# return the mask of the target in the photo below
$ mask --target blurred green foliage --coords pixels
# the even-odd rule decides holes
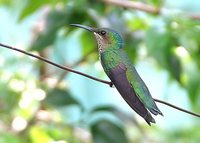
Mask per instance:
[[[65,64],[78,69],[82,67],[88,68],[88,65],[96,65],[98,57],[95,40],[89,33],[70,27],[69,24],[74,23],[78,23],[95,27],[112,27],[121,33],[124,38],[125,43],[124,47],[135,64],[142,57],[154,62],[158,68],[166,71],[170,76],[172,81],[176,81],[180,85],[187,91],[193,111],[200,112],[200,75],[200,40],[199,36],[200,30],[200,21],[192,19],[191,14],[200,13],[200,9],[196,7],[200,2],[196,0],[188,5],[188,0],[171,1],[153,0],[142,0],[140,1],[162,9],[158,15],[153,15],[142,11],[114,6],[100,1],[88,0],[79,0],[75,1],[71,0],[58,1],[45,0],[41,1],[37,0],[19,0],[15,1],[9,0],[0,0],[1,5],[0,10],[6,8],[8,11],[17,13],[17,20],[19,24],[31,17],[39,17],[37,23],[32,28],[30,35],[32,35],[31,43],[25,46],[28,50],[33,51],[44,57],[52,60],[61,64]],[[69,83],[69,73],[45,64],[43,62],[30,59],[25,56],[16,56],[10,55],[5,49],[0,51],[1,53],[0,61],[5,60],[1,63],[0,80],[0,143],[55,143],[105,143],[152,142],[185,142],[195,143],[200,141],[200,128],[198,123],[196,127],[186,127],[182,129],[167,131],[158,127],[147,128],[139,123],[130,115],[128,115],[114,106],[107,104],[93,105],[89,99],[84,103],[82,99],[87,96],[80,97],[76,95],[77,91],[80,94],[89,94],[89,98],[97,94],[104,94],[99,92],[81,90],[83,86],[78,80],[74,79],[75,84]],[[102,70],[94,72],[99,78],[104,77]],[[71,90],[72,86],[77,86],[76,93]],[[69,44],[68,50],[64,49],[67,40]],[[100,97],[93,100],[102,100]],[[90,109],[86,104],[91,104]],[[83,83],[91,85],[89,82]],[[77,51],[76,47],[80,47]]]

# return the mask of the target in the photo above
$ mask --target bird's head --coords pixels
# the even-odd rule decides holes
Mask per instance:
[[[78,24],[70,24],[73,26],[85,29],[93,33],[95,36],[98,46],[99,52],[101,53],[105,51],[105,50],[112,49],[118,49],[122,48],[123,42],[123,41],[120,35],[114,30],[107,28],[94,28]]]

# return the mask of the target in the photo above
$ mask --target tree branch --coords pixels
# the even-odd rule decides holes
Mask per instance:
[[[157,8],[143,3],[134,1],[124,0],[100,0],[106,3],[122,7],[127,8],[135,9],[143,11],[154,14],[159,14],[160,10]]]
[[[111,87],[113,86],[113,83],[108,81],[102,80],[89,75],[83,73],[72,69],[71,68],[62,66],[52,62],[44,58],[30,53],[19,49],[15,48],[14,47],[3,44],[0,43],[0,46],[13,50],[14,50],[27,55],[43,61],[49,64],[53,65],[57,67],[68,71],[71,72],[81,75],[94,80],[102,83],[107,84]],[[161,100],[155,99],[154,100],[154,101],[164,104],[173,108],[189,114],[197,117],[200,117],[200,114],[191,112],[171,104]]]
[[[161,103],[176,109],[189,114],[197,117],[200,117],[200,114],[194,113],[192,112],[181,108],[171,104],[164,101],[159,100],[154,98],[154,101]]]
[[[134,9],[142,11],[153,14],[157,15],[161,13],[162,9],[163,8],[159,8],[152,6],[149,5],[141,2],[132,1],[128,0],[99,0],[105,3],[110,4],[121,7],[126,8]],[[194,20],[200,20],[200,14],[196,13],[198,14],[189,14],[187,15],[186,13],[186,16]]]
[[[30,56],[43,61],[47,63],[55,66],[61,69],[66,70],[70,72],[71,72],[84,76],[93,80],[95,80],[102,83],[107,84],[111,87],[113,86],[112,82],[107,81],[99,79],[89,75],[83,73],[72,69],[71,68],[56,64],[57,63],[52,62],[49,60],[44,58],[30,53],[20,49],[14,48],[14,47],[3,44],[0,43],[0,46],[14,50],[19,52]]]
[[[89,52],[82,58],[78,61],[74,63],[71,65],[70,66],[71,68],[76,66],[85,61],[89,55],[95,52],[95,50],[92,50]],[[56,84],[60,83],[62,80],[63,78],[64,80],[65,75],[70,71],[65,70],[58,79]],[[110,81],[109,85],[112,86]]]

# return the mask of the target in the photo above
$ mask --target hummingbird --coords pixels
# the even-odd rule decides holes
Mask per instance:
[[[77,24],[71,24],[69,25],[85,29],[93,33],[96,39],[97,43],[100,61],[103,68],[105,72],[120,94],[130,107],[138,114],[151,126],[151,123],[155,123],[155,121],[151,114],[157,115],[159,114],[163,116],[162,112],[159,110],[146,85],[136,70],[127,54],[124,50],[123,47],[123,43],[124,43],[122,38],[118,32],[112,29],[108,28],[95,28],[83,25]]]

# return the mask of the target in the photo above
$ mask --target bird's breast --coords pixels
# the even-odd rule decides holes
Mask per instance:
[[[101,52],[100,57],[101,63],[103,68],[107,75],[108,75],[111,70],[120,64],[120,58],[119,56],[116,52],[112,51],[107,51],[102,53]]]

